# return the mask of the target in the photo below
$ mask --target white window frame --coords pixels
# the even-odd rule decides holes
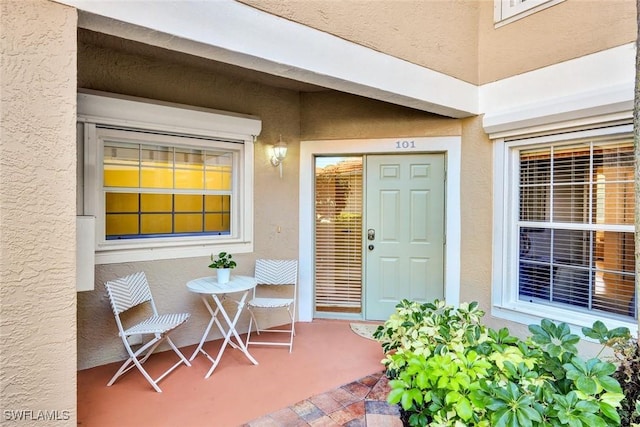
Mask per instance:
[[[494,21],[498,27],[525,17],[542,10],[560,3],[565,0],[494,0]]]
[[[591,326],[597,320],[602,320],[602,316],[592,313],[568,310],[561,307],[522,301],[518,301],[517,288],[517,253],[519,249],[519,240],[517,231],[518,209],[518,166],[519,153],[518,148],[535,144],[546,145],[558,142],[586,139],[585,138],[632,136],[633,125],[620,125],[613,127],[512,140],[496,139],[494,146],[494,190],[493,246],[494,250],[492,286],[492,316],[524,324],[538,323],[545,318],[558,322],[565,322],[578,332],[582,326]],[[627,326],[635,335],[638,325],[632,319],[628,321],[612,317],[606,319],[609,327]],[[633,231],[633,226],[619,226],[622,231]]]
[[[81,144],[83,163],[82,181],[79,188],[82,201],[78,215],[95,216],[95,263],[102,264],[207,256],[219,250],[236,253],[253,252],[253,176],[254,142],[261,129],[261,120],[253,116],[239,115],[218,111],[96,92],[78,93],[78,120],[82,138]],[[158,133],[157,138],[165,144],[214,147],[214,140],[227,141],[226,146],[233,148],[235,160],[232,194],[232,229],[230,235],[217,236],[171,237],[124,240],[106,240],[102,177],[102,153],[99,126]],[[207,145],[207,140],[211,140],[211,145]]]

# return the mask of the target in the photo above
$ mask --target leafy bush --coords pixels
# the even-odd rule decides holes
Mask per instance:
[[[640,427],[640,344],[637,339],[632,338],[627,328],[616,328],[609,331],[603,323],[597,320],[591,328],[583,328],[582,330],[585,336],[598,340],[603,346],[612,348],[618,367],[616,371],[612,376],[621,384],[625,398],[621,403],[621,407],[618,411],[621,418],[621,425],[628,426]]]
[[[422,304],[405,300],[398,304],[396,311],[373,335],[381,343],[386,355],[383,361],[390,379],[389,403],[400,405],[405,425],[418,426],[507,426],[511,427],[548,426],[595,427],[620,425],[621,420],[617,410],[624,396],[619,383],[611,375],[617,370],[614,364],[595,358],[585,361],[578,356],[576,345],[580,337],[571,333],[567,325],[544,320],[538,325],[531,325],[529,329],[532,335],[526,341],[512,336],[506,328],[496,331],[481,324],[484,313],[475,302],[461,304],[457,309],[440,301]]]

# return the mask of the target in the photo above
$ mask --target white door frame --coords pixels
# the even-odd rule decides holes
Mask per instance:
[[[439,152],[445,153],[447,176],[445,192],[446,204],[445,222],[446,232],[445,265],[445,299],[447,303],[455,306],[459,305],[460,291],[460,256],[461,252],[460,197],[461,153],[461,137],[456,136],[448,137],[432,137],[338,140],[301,141],[300,145],[299,226],[299,262],[298,321],[310,322],[313,318],[313,253],[314,241],[313,237],[314,223],[314,155],[378,154],[429,153]]]

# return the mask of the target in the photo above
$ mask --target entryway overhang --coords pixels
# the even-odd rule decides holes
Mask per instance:
[[[98,0],[54,0],[79,9],[78,27],[150,45],[201,57],[293,80],[454,118],[473,116],[479,114],[478,87],[447,75],[379,52],[326,33],[261,11],[232,0],[202,1],[139,1],[126,3]]]

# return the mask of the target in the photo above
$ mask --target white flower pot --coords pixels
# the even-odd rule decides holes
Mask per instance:
[[[216,268],[217,278],[217,282],[220,284],[228,283],[230,279],[230,277],[231,269],[227,268],[218,268],[217,270]]]

